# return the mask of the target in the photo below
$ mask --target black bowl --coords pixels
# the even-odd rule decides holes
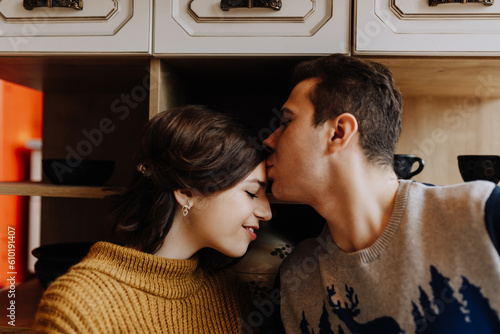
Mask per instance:
[[[484,180],[491,181],[497,184],[500,180],[500,156],[492,155],[462,155],[457,157],[460,173],[464,181],[469,182],[467,181]]]
[[[76,161],[65,159],[43,159],[42,162],[43,169],[45,174],[53,184],[68,185],[101,186],[108,180],[114,170],[115,162],[108,160],[84,160]]]
[[[68,271],[70,267],[81,261],[88,253],[93,243],[89,242],[82,242],[78,243],[65,243],[45,245],[33,250],[32,253],[38,260],[35,264],[35,272],[37,277],[44,289],[46,289],[51,282]]]

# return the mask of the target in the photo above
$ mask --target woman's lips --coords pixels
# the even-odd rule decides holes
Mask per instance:
[[[253,241],[254,240],[258,237],[257,236],[255,232],[257,229],[258,231],[258,227],[250,226],[243,226],[243,227],[247,232]]]

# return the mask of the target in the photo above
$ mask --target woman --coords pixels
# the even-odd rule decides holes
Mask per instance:
[[[185,106],[158,115],[147,124],[142,140],[138,177],[126,192],[118,196],[117,204],[112,213],[117,230],[124,232],[127,240],[125,247],[103,242],[96,243],[84,260],[50,285],[41,301],[35,321],[34,332],[81,333],[235,333],[241,331],[239,320],[241,309],[233,276],[227,271],[214,269],[211,265],[213,257],[203,257],[199,251],[210,248],[230,257],[240,257],[245,253],[250,242],[255,240],[259,222],[271,219],[269,203],[265,195],[266,178],[263,152],[246,140],[251,135],[245,127],[227,115],[217,113],[200,106]]]

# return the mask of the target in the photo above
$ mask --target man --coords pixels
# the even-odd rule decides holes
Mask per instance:
[[[263,143],[271,153],[267,161],[269,179],[273,180],[272,191],[277,199],[310,204],[327,222],[319,237],[303,241],[282,264],[280,272],[281,294],[281,319],[286,333],[500,333],[500,258],[498,252],[500,221],[500,187],[486,181],[472,182],[454,186],[431,186],[406,180],[398,180],[393,170],[393,154],[401,129],[402,98],[394,83],[391,72],[382,65],[340,55],[335,55],[300,63],[293,74],[294,87],[282,110],[281,126]]]

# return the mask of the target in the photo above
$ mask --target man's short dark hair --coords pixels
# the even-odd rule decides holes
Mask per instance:
[[[297,65],[292,76],[292,83],[293,87],[305,79],[316,78],[320,80],[311,92],[309,97],[315,109],[314,122],[315,126],[321,125],[326,121],[334,118],[343,113],[350,113],[357,119],[359,128],[361,146],[368,160],[373,163],[392,166],[394,151],[401,132],[402,97],[399,91],[395,86],[392,72],[383,65],[343,55],[333,55],[302,62]]]

